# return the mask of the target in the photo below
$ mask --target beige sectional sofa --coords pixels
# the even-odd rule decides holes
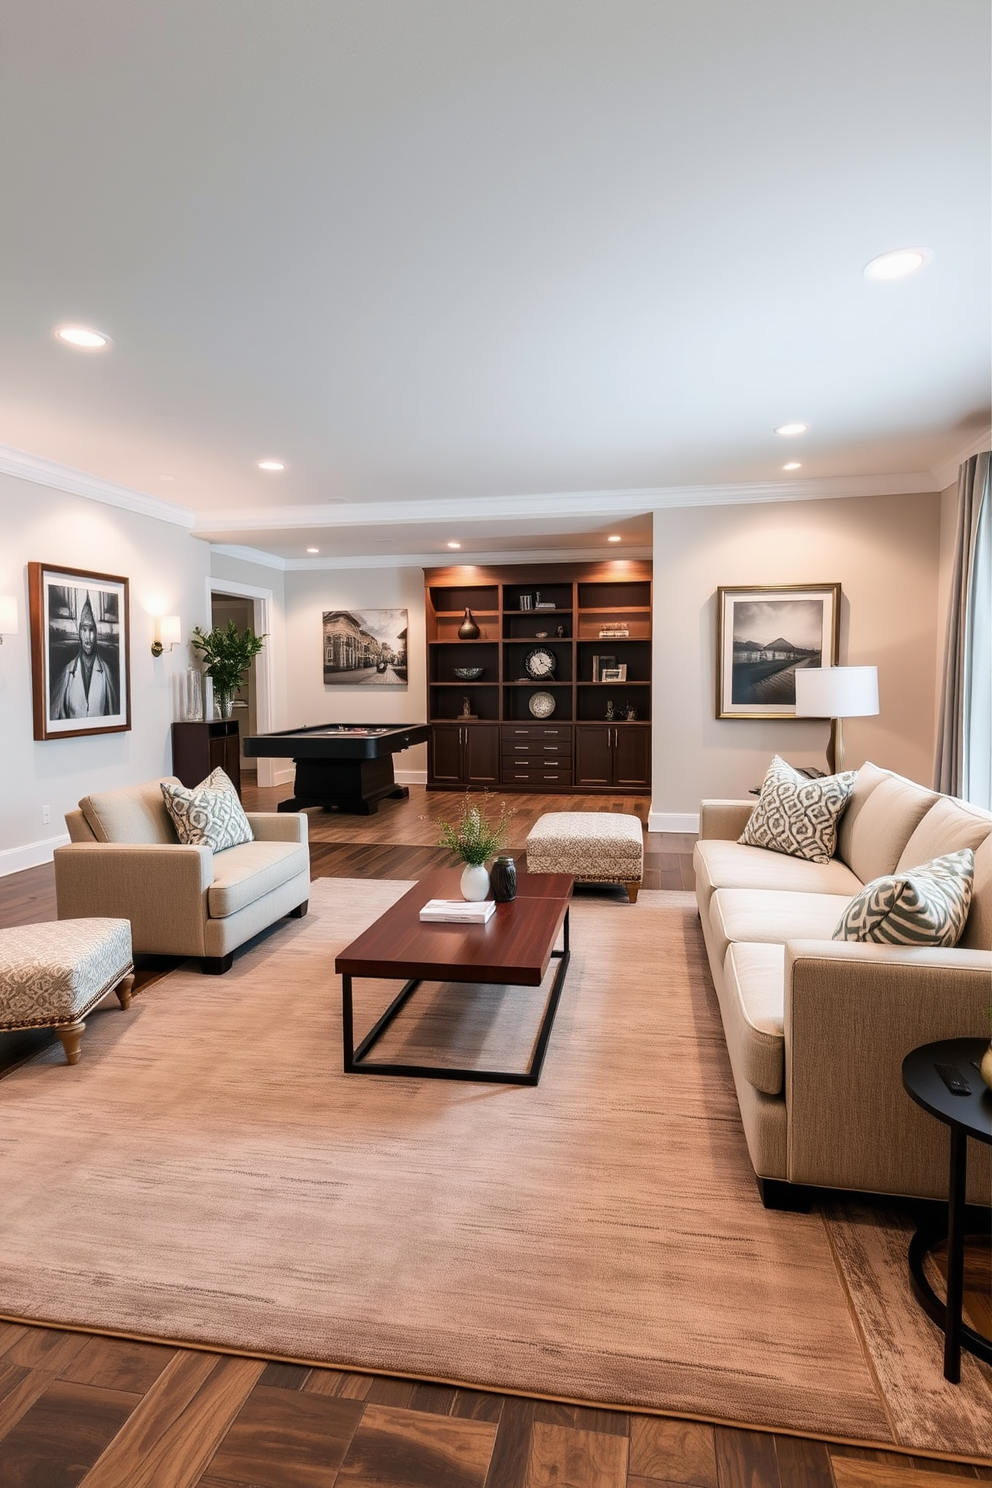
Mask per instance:
[[[181,845],[163,799],[160,779],[86,797],[65,817],[71,843],[54,851],[58,918],[109,916],[130,920],[134,952],[199,957],[204,972],[223,973],[231,967],[234,950],[285,915],[305,915],[310,887],[307,817],[303,814],[247,813],[254,840],[214,853],[209,847]],[[180,784],[174,777],[165,777],[167,783]]]
[[[948,1130],[916,1106],[901,1089],[901,1059],[913,1047],[942,1038],[989,1036],[992,999],[992,815],[867,763],[860,771],[840,825],[836,857],[823,865],[736,842],[755,802],[704,800],[695,857],[697,900],[751,1159],[766,1205],[789,1208],[806,1198],[798,1184],[931,1198],[947,1198]],[[865,882],[967,846],[975,850],[975,894],[963,937],[952,950],[838,942],[830,938],[845,908]],[[969,1167],[969,1201],[990,1202],[989,1149],[974,1150]]]

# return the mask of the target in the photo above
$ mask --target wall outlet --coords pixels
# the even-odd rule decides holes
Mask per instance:
[[[49,824],[50,820],[50,808],[47,804],[41,806],[42,820],[42,824]]]

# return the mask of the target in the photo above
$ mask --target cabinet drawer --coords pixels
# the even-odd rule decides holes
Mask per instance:
[[[571,742],[572,730],[570,725],[554,725],[504,724],[502,728],[503,746],[526,741]]]
[[[502,784],[507,787],[529,785],[550,787],[554,785],[563,786],[571,786],[573,778],[570,763],[550,763],[542,765],[531,763],[526,765],[509,763],[504,759],[502,775]]]
[[[537,740],[509,741],[503,739],[502,754],[505,762],[520,761],[535,761],[559,759],[570,761],[572,750],[571,741]]]

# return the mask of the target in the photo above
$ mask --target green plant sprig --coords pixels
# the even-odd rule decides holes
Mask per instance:
[[[504,802],[500,802],[500,815],[497,822],[491,821],[488,814],[491,801],[488,791],[483,793],[481,799],[466,791],[464,809],[460,819],[454,824],[439,818],[434,820],[441,832],[437,845],[447,847],[465,863],[476,866],[484,864],[487,859],[497,854],[506,844],[509,833],[511,813]]]
[[[191,644],[201,653],[206,674],[212,678],[218,693],[232,693],[237,690],[254,657],[262,650],[267,634],[256,635],[250,627],[240,631],[234,621],[229,619],[226,628],[216,626],[207,634],[198,626],[192,632]]]

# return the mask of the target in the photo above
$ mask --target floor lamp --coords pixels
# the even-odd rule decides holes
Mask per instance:
[[[828,772],[833,775],[843,770],[844,756],[842,721],[845,717],[870,716],[879,714],[877,671],[875,666],[800,668],[795,671],[796,691],[796,717],[830,718],[831,729],[827,752]]]

